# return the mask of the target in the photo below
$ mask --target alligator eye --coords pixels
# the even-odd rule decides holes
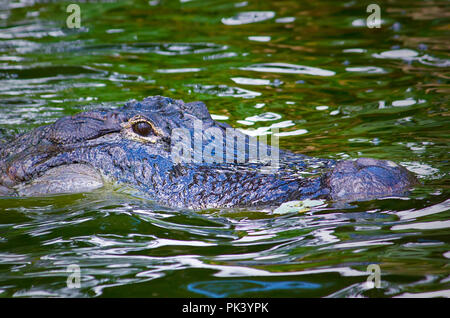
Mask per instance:
[[[154,132],[152,126],[147,122],[142,121],[132,125],[132,130],[137,134],[144,137],[148,136],[152,133]]]

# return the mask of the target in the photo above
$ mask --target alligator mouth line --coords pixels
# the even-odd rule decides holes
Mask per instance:
[[[40,196],[43,194],[62,194],[88,192],[97,189],[102,188],[105,184],[105,180],[99,171],[90,165],[76,163],[55,167],[48,170],[40,176],[26,183],[22,183],[14,187],[15,192],[20,196]]]

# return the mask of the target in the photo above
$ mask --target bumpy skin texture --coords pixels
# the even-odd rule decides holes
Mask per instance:
[[[273,173],[262,173],[260,169],[265,163],[238,163],[239,150],[233,146],[234,161],[227,163],[197,163],[175,162],[171,156],[173,129],[184,128],[193,134],[195,120],[202,120],[203,129],[215,127],[225,134],[226,129],[232,129],[229,125],[213,121],[204,103],[198,102],[189,103],[155,95],[140,102],[134,101],[128,102],[121,109],[91,111],[60,119],[53,124],[36,129],[0,146],[0,195],[25,195],[33,192],[19,190],[33,183],[33,191],[41,189],[35,184],[41,180],[65,180],[51,177],[63,170],[64,166],[70,167],[70,174],[75,180],[78,167],[88,166],[87,172],[96,170],[105,178],[129,185],[161,204],[173,207],[204,208],[248,206],[274,206],[286,201],[310,198],[319,198],[345,200],[361,200],[403,193],[418,182],[409,171],[393,162],[364,158],[353,161],[336,162],[332,160],[313,158],[280,150],[279,169]],[[130,127],[136,118],[145,119],[154,128],[148,140],[140,138]],[[235,135],[245,138],[246,147],[250,147],[248,137],[233,129]],[[202,146],[204,150],[210,140],[204,138]],[[90,182],[96,183],[98,177],[94,175]],[[59,187],[70,193],[70,187]],[[224,154],[229,146],[224,142]],[[248,160],[248,151],[244,156]]]

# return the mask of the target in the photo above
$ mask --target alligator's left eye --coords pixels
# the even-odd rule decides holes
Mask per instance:
[[[142,122],[138,122],[132,125],[132,131],[139,135],[145,137],[149,136],[150,134],[154,134],[154,131],[152,126],[147,122],[141,121]]]

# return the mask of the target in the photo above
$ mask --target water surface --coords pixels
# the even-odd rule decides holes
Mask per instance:
[[[0,198],[0,296],[5,297],[327,297],[450,297],[449,238],[450,231],[449,146],[449,79],[448,1],[380,1],[382,24],[378,30],[366,27],[366,4],[356,1],[226,1],[222,0],[142,1],[72,1],[2,0],[0,4],[0,140],[54,121],[59,117],[102,107],[119,107],[130,99],[141,99],[150,95],[162,95],[187,101],[203,100],[215,118],[259,136],[278,126],[281,147],[312,156],[337,159],[365,157],[394,160],[416,173],[423,184],[405,197],[344,204],[327,203],[301,213],[274,214],[272,210],[251,209],[194,211],[169,209],[119,190],[36,198]],[[81,29],[69,29],[66,25],[68,3],[80,3]],[[81,288],[67,288],[67,266],[75,264],[81,268]],[[381,286],[377,289],[366,284],[369,264],[381,266]]]

